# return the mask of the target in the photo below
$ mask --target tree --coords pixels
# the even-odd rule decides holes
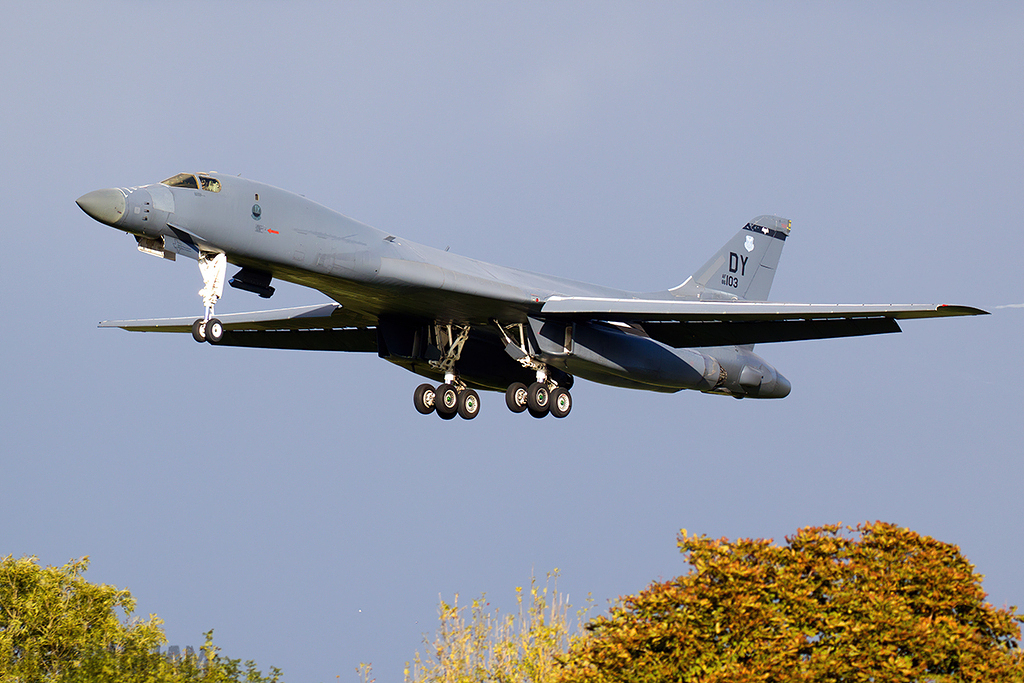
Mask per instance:
[[[563,661],[562,680],[602,683],[616,681],[968,681],[1024,681],[1024,658],[1018,646],[1021,619],[1013,608],[996,609],[986,602],[980,577],[956,547],[884,522],[844,528],[837,525],[801,529],[780,548],[764,540],[714,540],[681,532],[678,543],[692,569],[685,575],[652,585],[638,595],[626,597],[606,615],[589,622],[590,637],[575,644]]]
[[[250,661],[242,672],[239,660],[221,658],[212,642],[212,631],[207,634],[201,657],[188,656],[172,660],[157,653],[158,646],[166,642],[160,619],[152,615],[146,620],[130,619],[136,603],[129,591],[106,585],[89,583],[82,575],[88,567],[88,557],[74,560],[61,567],[40,567],[35,557],[15,559],[8,555],[0,560],[0,683],[19,682],[123,681],[127,682],[172,683],[201,680],[216,683],[245,680],[258,683],[278,681],[279,671],[272,669],[270,678],[264,678]]]
[[[451,604],[441,601],[439,607],[439,627],[432,641],[424,641],[428,648],[426,657],[416,653],[411,673],[407,664],[405,679],[407,683],[464,683],[488,681],[546,683],[555,681],[558,673],[557,656],[565,653],[574,639],[573,626],[565,596],[557,591],[557,569],[548,576],[548,584],[541,588],[532,577],[528,598],[521,587],[516,588],[517,612],[501,615],[497,608],[491,609],[485,595],[473,601],[469,608],[459,606],[457,593]],[[360,666],[359,673],[364,681],[370,682],[371,668],[365,664]],[[577,612],[577,627],[589,607]]]

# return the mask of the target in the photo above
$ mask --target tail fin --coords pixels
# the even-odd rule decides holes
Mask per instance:
[[[740,299],[754,301],[766,301],[768,296],[785,240],[790,233],[791,221],[775,216],[763,215],[750,221],[712,258],[700,269],[682,284],[670,290],[674,295],[685,298],[718,300],[725,299]]]

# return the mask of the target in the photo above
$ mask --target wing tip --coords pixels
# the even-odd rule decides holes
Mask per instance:
[[[941,312],[946,315],[953,316],[961,316],[990,315],[989,311],[969,306],[959,305],[942,304],[937,306],[936,311]]]

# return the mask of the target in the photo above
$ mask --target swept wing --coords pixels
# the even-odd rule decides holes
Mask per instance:
[[[622,299],[587,297],[556,297],[548,300],[541,309],[544,316],[579,321],[608,321],[640,325],[650,337],[676,348],[748,344],[843,337],[900,332],[897,319],[979,315],[987,312],[972,307],[929,304],[816,304],[734,301],[676,301],[660,299]]]
[[[365,318],[351,312],[336,303],[242,313],[224,314],[219,317],[226,331],[221,345],[266,348],[377,352],[377,336],[375,327],[367,324]],[[192,330],[194,317],[104,321],[98,326],[119,328],[131,331],[187,333]]]

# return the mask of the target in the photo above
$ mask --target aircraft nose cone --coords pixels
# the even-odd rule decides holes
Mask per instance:
[[[78,198],[76,202],[85,213],[94,219],[105,224],[113,226],[124,216],[126,204],[124,194],[118,189],[103,189],[90,192]]]

